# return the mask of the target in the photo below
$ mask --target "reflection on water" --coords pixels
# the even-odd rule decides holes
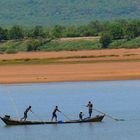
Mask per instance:
[[[52,140],[56,139],[65,140],[92,140],[90,139],[99,140],[139,140],[140,120],[140,101],[139,103],[140,95],[140,80],[135,80],[133,81],[114,81],[92,82],[74,82],[58,83],[36,84],[24,84],[4,85],[0,85],[0,114],[3,115],[8,114],[15,118],[19,118],[23,116],[23,112],[28,105],[32,105],[32,109],[36,114],[36,115],[29,113],[28,119],[35,120],[50,120],[52,116],[52,111],[55,105],[58,105],[61,111],[67,115],[71,119],[77,119],[80,109],[84,112],[86,118],[88,114],[87,108],[83,106],[88,103],[90,99],[93,103],[95,108],[104,112],[105,112],[114,117],[124,119],[127,121],[116,121],[106,116],[102,123],[69,124],[47,125],[13,126],[5,126],[1,120],[0,123],[0,138],[6,140],[45,140],[47,139]],[[58,120],[67,120],[67,118],[58,112]],[[97,115],[98,113],[94,111],[92,115]]]

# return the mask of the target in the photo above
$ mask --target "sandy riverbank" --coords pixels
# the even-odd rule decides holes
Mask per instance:
[[[87,58],[78,58],[78,63],[74,63],[47,64],[39,65],[41,64],[29,65],[24,65],[26,64],[18,65],[0,65],[0,83],[18,83],[51,82],[74,81],[83,81],[106,80],[121,80],[136,79],[140,79],[140,49],[132,49],[128,50],[124,49],[120,49],[114,50],[105,50],[87,51],[65,52],[52,52],[22,53],[15,54],[13,55],[9,54],[4,54],[0,55],[0,60],[19,59],[28,58],[32,59],[33,58],[49,58],[66,57],[70,57],[74,56],[75,57],[65,61],[71,61],[73,62],[77,60],[75,56],[87,56]],[[90,56],[89,60],[93,60],[89,62],[88,61],[88,56]],[[106,61],[109,60],[111,61]]]

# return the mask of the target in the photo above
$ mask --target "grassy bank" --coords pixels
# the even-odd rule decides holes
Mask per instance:
[[[99,49],[101,46],[98,40],[78,40],[76,41],[62,41],[64,42],[57,41],[53,41],[47,44],[45,44],[39,48],[41,49],[39,50],[46,51],[64,51],[62,50],[69,51],[84,50],[88,50]]]
[[[44,38],[44,40],[37,39],[33,39],[29,40],[30,39],[18,40],[13,40],[5,41],[0,43],[0,53],[15,53],[23,51],[29,51],[28,48],[29,48],[29,44],[37,48],[36,51],[71,51],[86,50],[90,50],[101,49],[101,45],[98,38],[96,39],[92,39],[87,40],[83,38],[79,39],[81,40],[77,39],[73,40],[68,40],[62,41],[58,39],[59,40],[53,40],[49,42],[46,42]],[[140,46],[140,37],[135,38],[130,40],[123,39],[119,40],[114,40],[108,47],[109,49],[118,48],[125,48],[129,49],[134,48],[139,48]]]
[[[99,39],[83,40],[75,40],[71,41],[67,40],[66,41],[54,40],[50,42],[47,42],[47,44],[44,40],[36,39],[28,40],[24,39],[26,40],[16,40],[18,41],[13,40],[7,41],[0,43],[0,52],[3,53],[14,53],[22,51],[28,51],[29,45],[29,41],[33,48],[36,44],[37,51],[67,51],[84,50],[89,50],[98,49],[102,46],[101,45],[98,40]]]
[[[109,46],[109,48],[129,48],[127,49],[135,48],[139,48],[140,46],[140,37],[139,37],[129,40],[124,39],[120,40],[113,41]]]

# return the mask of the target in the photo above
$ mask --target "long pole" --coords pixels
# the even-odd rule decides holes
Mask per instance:
[[[41,116],[38,116],[35,112],[31,111],[32,114],[38,119],[42,121],[43,120],[39,117]]]
[[[10,95],[9,89],[8,91],[9,95],[9,99],[10,99],[13,106],[15,110],[17,118],[19,119],[19,114],[16,104],[14,100]]]
[[[45,124],[45,122],[41,119],[39,115],[38,116],[35,112],[31,111],[31,113],[35,116],[41,121]]]
[[[103,114],[109,118],[110,118],[116,121],[124,121],[124,119],[118,119],[111,116],[101,111],[94,108],[93,110],[95,110],[95,111]]]

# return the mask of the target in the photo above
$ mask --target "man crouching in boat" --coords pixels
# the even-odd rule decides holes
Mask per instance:
[[[56,111],[61,112],[58,108],[58,106],[56,106],[53,112],[51,121],[53,121],[54,117],[56,122],[57,121],[57,117],[56,112],[58,112]]]
[[[84,115],[82,111],[80,111],[79,115],[79,119],[82,120]]]
[[[24,117],[23,117],[19,120],[23,121],[22,120],[26,121],[27,117],[27,114],[30,110],[32,113],[31,107],[30,105],[25,111],[24,113]]]

